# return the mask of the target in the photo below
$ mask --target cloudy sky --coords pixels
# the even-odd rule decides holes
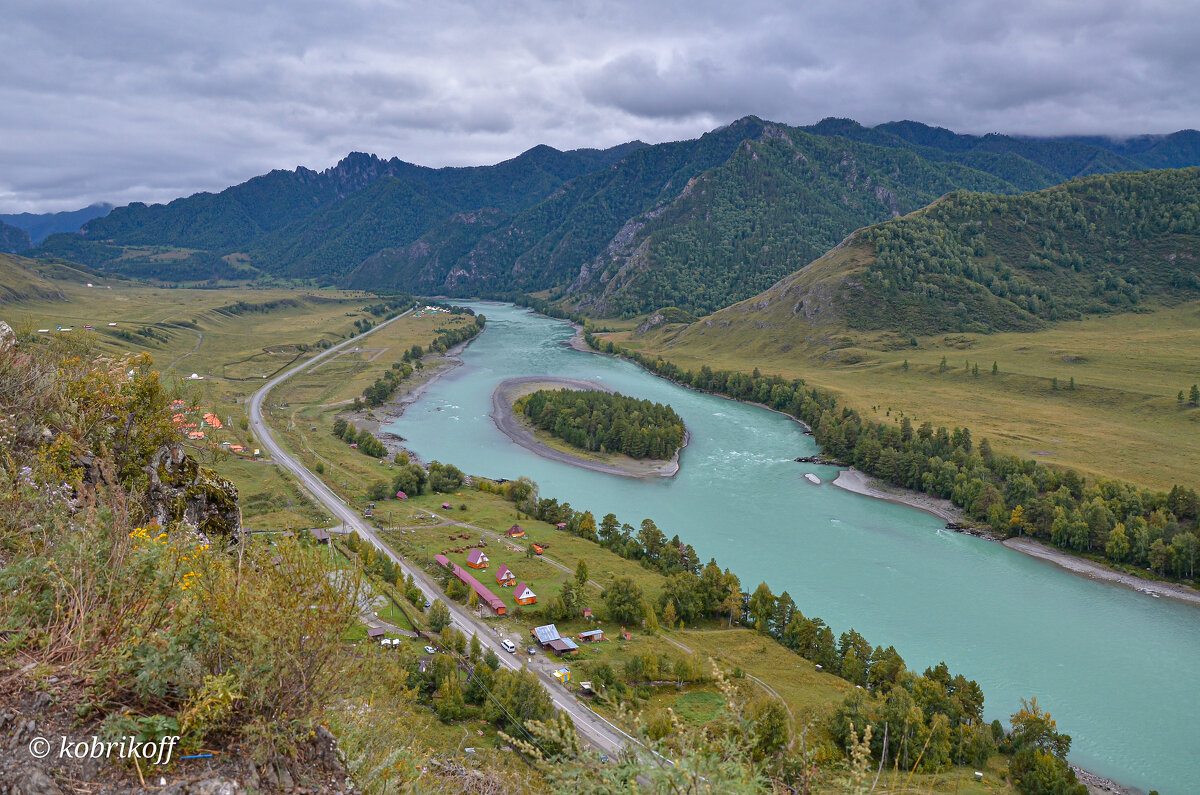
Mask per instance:
[[[651,142],[691,137],[747,114],[800,125],[842,115],[869,124],[909,118],[965,132],[1125,135],[1200,126],[1200,5],[1193,2],[895,0],[826,2],[539,0],[406,2],[399,0],[290,0],[273,4],[243,0],[6,0],[0,37],[0,212],[76,209],[93,201],[157,201],[225,187],[274,168],[326,168],[353,149],[435,166],[494,163],[542,142],[561,148],[607,146],[637,138]]]

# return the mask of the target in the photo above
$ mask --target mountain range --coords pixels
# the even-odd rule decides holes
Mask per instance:
[[[693,140],[647,145],[637,141],[606,150],[559,151],[542,145],[495,166],[433,169],[355,152],[327,170],[274,171],[216,194],[203,193],[162,205],[132,204],[87,222],[79,233],[52,235],[35,252],[158,281],[301,280],[311,283],[463,296],[538,292],[575,310],[601,316],[638,315],[669,305],[698,316],[755,295],[813,261],[858,229],[918,210],[948,193],[963,190],[1005,196],[1043,189],[1087,175],[1200,165],[1200,133],[1191,130],[1124,140],[962,135],[911,121],[868,127],[847,119],[828,119],[808,127],[791,127],[748,116]]]
[[[113,209],[113,205],[106,203],[97,203],[78,210],[53,213],[36,214],[27,212],[16,214],[0,214],[0,225],[6,225],[23,230],[28,234],[29,240],[23,248],[39,245],[51,234],[78,232],[84,224],[93,219],[105,216]]]

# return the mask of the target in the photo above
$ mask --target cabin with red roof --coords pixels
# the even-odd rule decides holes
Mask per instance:
[[[499,568],[496,574],[496,580],[501,586],[508,587],[516,586],[517,581],[515,574],[503,563]]]
[[[473,549],[469,554],[467,558],[467,565],[472,568],[479,569],[484,569],[489,567],[489,560],[482,550],[477,549]]]
[[[529,586],[522,582],[516,586],[513,596],[516,603],[523,605],[530,605],[536,603],[536,595]]]

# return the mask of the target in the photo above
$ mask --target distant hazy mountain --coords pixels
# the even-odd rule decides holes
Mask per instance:
[[[40,214],[25,213],[15,214],[0,214],[0,222],[25,230],[29,235],[33,245],[40,245],[48,236],[58,233],[74,233],[79,231],[83,225],[92,219],[105,216],[113,209],[113,205],[106,203],[97,203],[76,211]]]
[[[138,276],[166,280],[202,280],[212,278],[251,278],[265,273],[330,283],[380,249],[409,242],[457,211],[488,207],[513,212],[539,202],[572,177],[606,167],[644,144],[633,142],[606,150],[587,149],[561,152],[544,145],[495,166],[433,169],[356,152],[321,173],[300,166],[294,171],[276,170],[216,194],[200,193],[162,205],[129,204],[87,224],[79,235],[52,235],[42,246],[41,253]],[[149,247],[171,248],[169,258],[145,249]],[[126,252],[127,246],[139,246],[139,252]]]
[[[7,253],[15,253],[31,248],[31,242],[29,234],[24,230],[0,221],[0,252]]]
[[[1189,131],[1117,141],[1087,138],[1039,139],[1000,135],[970,136],[906,120],[867,128],[851,120],[831,119],[799,129],[748,117],[694,139],[648,146],[637,141],[611,149],[562,152],[541,145],[497,166],[433,169],[355,152],[327,171],[275,171],[215,194],[204,193],[162,205],[133,204],[88,222],[80,234],[51,236],[39,252],[145,278],[182,281],[279,277],[348,286],[458,295],[492,295],[543,291],[576,307],[601,315],[636,314],[671,305],[699,315],[753,295],[818,257],[855,229],[919,209],[948,192],[961,189],[1007,195],[1043,189],[1083,175],[1200,164],[1200,133]]]

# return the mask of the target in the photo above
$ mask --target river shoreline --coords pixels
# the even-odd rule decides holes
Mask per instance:
[[[988,540],[997,541],[1012,550],[1051,563],[1069,572],[1098,581],[1124,586],[1151,596],[1166,597],[1200,606],[1200,592],[1184,585],[1157,581],[1118,571],[1035,540],[1023,537],[1003,539],[989,533],[958,529],[969,525],[961,509],[948,500],[938,498],[888,485],[858,470],[851,468],[839,473],[832,485],[858,494],[919,509],[953,525],[955,530]]]
[[[948,523],[960,525],[965,523],[963,512],[949,500],[941,499],[920,493],[885,485],[881,481],[853,468],[842,470],[832,482],[834,486],[853,493],[914,508],[934,516]]]
[[[407,453],[411,462],[425,465],[419,456],[404,446],[404,438],[384,429],[402,417],[407,407],[419,400],[428,388],[445,375],[463,364],[459,355],[478,335],[447,350],[438,360],[424,366],[416,383],[401,383],[399,394],[378,407],[347,412],[346,418],[360,430],[368,430],[383,444],[390,458],[401,452]]]
[[[635,478],[674,477],[679,471],[680,450],[668,461],[660,463],[620,456],[606,462],[598,461],[551,447],[538,440],[529,424],[516,415],[511,406],[517,399],[539,389],[569,389],[613,392],[610,388],[594,382],[578,379],[568,379],[549,376],[524,376],[503,381],[493,390],[491,418],[494,426],[518,445],[546,459],[606,474]],[[684,447],[689,437],[685,435]]]
[[[987,540],[1000,542],[1013,551],[1052,563],[1069,572],[1095,580],[1123,586],[1151,596],[1165,597],[1200,606],[1200,591],[1181,584],[1162,582],[1118,571],[1103,565],[1027,538],[1002,539],[986,531],[974,531],[962,510],[949,501],[910,490],[891,486],[853,468],[841,471],[832,482],[834,486],[864,496],[914,508],[934,516],[946,522],[956,531]],[[566,343],[567,347],[583,352],[601,354],[586,345],[583,339],[583,327],[572,322],[575,333]],[[749,401],[738,401],[780,413],[800,423],[806,430],[811,431],[807,424],[783,412]],[[731,400],[737,400],[723,395],[716,395]],[[695,388],[681,384],[686,388]]]
[[[1079,557],[1029,538],[1017,537],[1002,541],[1004,546],[1027,555],[1049,562],[1067,571],[1096,580],[1124,586],[1152,596],[1165,597],[1200,606],[1200,592],[1181,584],[1156,581],[1114,570],[1084,558]]]

